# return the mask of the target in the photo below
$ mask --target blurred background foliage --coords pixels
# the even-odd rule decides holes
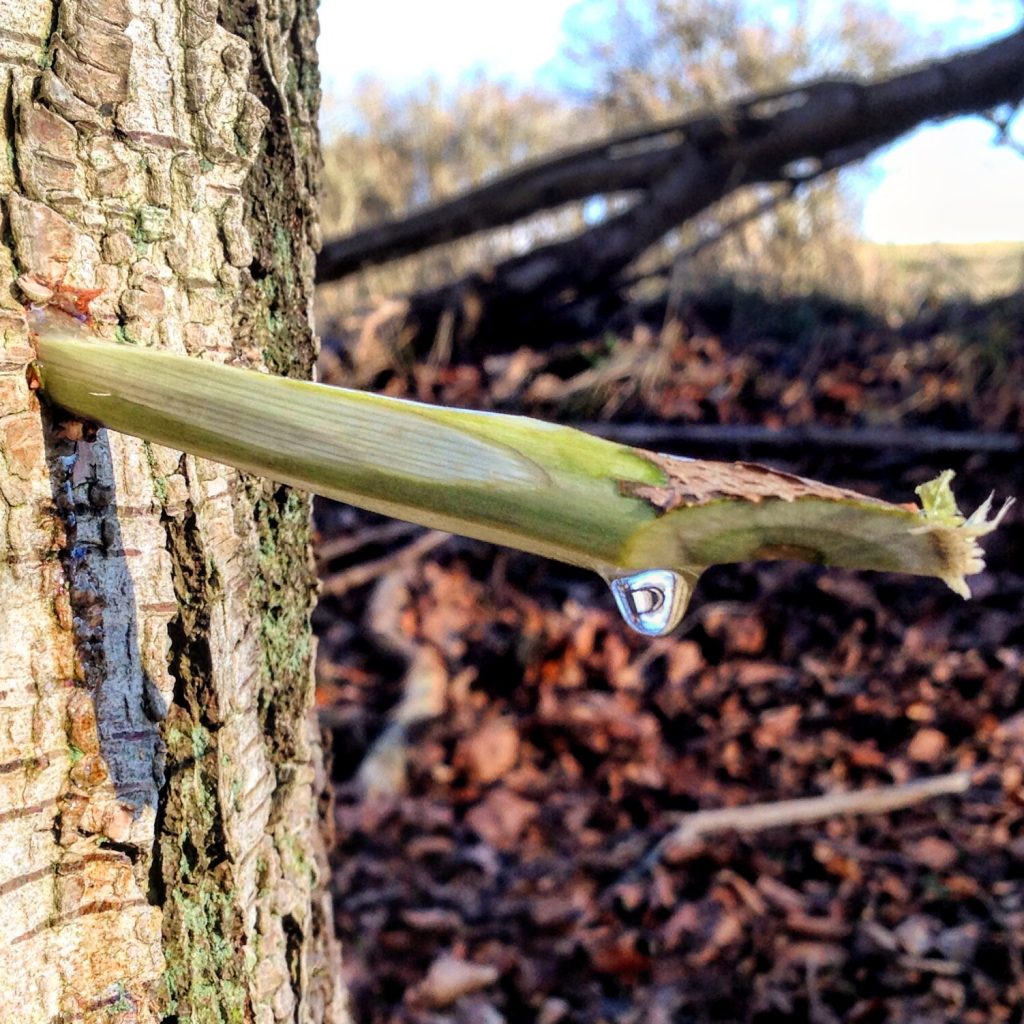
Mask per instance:
[[[806,0],[764,6],[745,0],[583,0],[570,11],[559,88],[516,85],[479,74],[448,87],[437,78],[399,89],[375,78],[362,78],[349,94],[326,97],[322,227],[328,239],[417,210],[487,181],[504,171],[564,148],[669,119],[720,108],[739,97],[779,90],[798,82],[847,73],[876,77],[943,49],[938,33],[921,36],[878,3],[845,0],[824,20]],[[963,294],[976,299],[1011,288],[1020,282],[1024,248],[1016,246],[917,248],[878,246],[859,240],[857,168],[822,178],[788,197],[769,187],[752,187],[733,195],[669,235],[637,264],[639,291],[697,291],[728,282],[777,296],[818,292],[907,314],[939,299]],[[618,208],[615,196],[571,204],[516,224],[374,268],[321,288],[319,314],[326,331],[346,313],[374,306],[384,297],[431,287],[596,222]],[[743,220],[761,206],[769,212]],[[741,225],[723,232],[721,226],[736,221]]]

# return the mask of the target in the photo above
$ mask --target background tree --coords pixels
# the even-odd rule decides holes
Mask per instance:
[[[578,99],[596,114],[603,134],[612,135],[705,112],[726,110],[734,99],[783,91],[797,83],[847,75],[875,79],[891,73],[897,65],[926,57],[937,40],[912,36],[905,24],[870,0],[846,0],[822,19],[803,0],[774,6],[770,13],[751,0],[584,0],[572,9],[576,32],[570,31],[567,56],[579,72]],[[820,177],[788,196],[767,185],[740,190],[668,235],[646,255],[645,268],[660,267],[712,237],[720,239],[697,258],[684,256],[686,277],[705,283],[726,273],[771,290],[807,289],[833,278],[839,266],[849,275],[848,253],[856,235],[855,201],[847,177],[834,174]],[[723,233],[721,225],[734,222],[738,226]]]
[[[362,78],[349,94],[327,99],[322,223],[325,236],[337,237],[432,204],[484,183],[495,172],[556,148],[563,139],[589,136],[584,119],[555,95],[537,88],[521,88],[480,76],[451,90],[434,78],[403,93],[380,79]],[[498,231],[483,237],[468,239],[434,254],[435,258],[394,265],[347,290],[339,305],[352,307],[379,290],[411,290],[438,285],[478,264],[506,256],[522,238],[522,232]],[[551,236],[583,226],[578,209],[567,216],[546,214],[530,228],[535,237]]]
[[[307,377],[316,350],[309,320],[316,221],[318,75],[315,63],[315,3],[254,0],[140,8],[119,0],[18,0],[6,6],[0,44],[7,161],[2,162],[3,241],[0,245],[0,539],[0,1019],[27,1024],[59,1021],[324,1022],[345,1020],[320,832],[323,786],[319,737],[309,718],[312,697],[307,499],[271,484],[121,436],[58,425],[31,392],[25,370],[31,355],[21,302],[60,290],[89,307],[101,330],[135,342]]]
[[[755,18],[747,4],[708,5],[694,2],[618,3],[598,39],[583,47],[590,131],[602,121],[607,135],[492,177],[480,187],[397,219],[381,222],[327,243],[318,261],[318,276],[325,282],[444,243],[500,228],[517,243],[440,284],[417,288],[396,311],[397,336],[428,346],[447,335],[505,348],[527,335],[540,345],[557,337],[598,333],[631,299],[639,275],[693,273],[695,253],[715,242],[714,264],[804,290],[850,275],[849,249],[853,239],[849,204],[835,174],[923,122],[1003,108],[1002,122],[1021,95],[1024,37],[1020,31],[981,48],[884,75],[879,72],[910,51],[904,35],[868,8],[848,4],[835,30],[812,25],[805,5],[795,4],[790,24]],[[574,208],[585,211],[585,224],[555,236],[532,231],[540,216]]]

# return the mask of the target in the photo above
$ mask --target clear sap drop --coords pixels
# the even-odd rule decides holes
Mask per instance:
[[[668,634],[678,625],[686,610],[691,587],[682,576],[671,570],[653,569],[610,580],[609,584],[620,613],[628,625],[642,635],[655,637]]]

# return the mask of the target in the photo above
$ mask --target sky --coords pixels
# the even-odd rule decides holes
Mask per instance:
[[[564,30],[572,0],[320,0],[320,62],[326,90],[342,96],[362,75],[373,75],[401,89],[433,74],[450,85],[476,70],[522,84],[557,82],[558,55],[566,39]],[[872,241],[906,243],[1024,240],[1024,157],[1010,148],[990,146],[995,129],[979,119],[964,118],[920,129],[871,159],[852,180],[863,204],[863,233]],[[978,44],[1013,29],[1024,17],[1023,0],[889,0],[884,6],[924,34],[936,31],[957,48]],[[811,0],[824,12],[834,8],[827,0]],[[334,109],[330,116],[343,119],[345,111]],[[1016,134],[1024,139],[1024,126]]]

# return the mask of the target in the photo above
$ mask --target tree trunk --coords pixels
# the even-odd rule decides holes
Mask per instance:
[[[0,914],[0,1021],[24,1024],[144,1022],[331,1022],[347,1020],[326,885],[324,784],[318,735],[313,724],[309,612],[314,589],[308,556],[309,502],[301,494],[102,429],[94,438],[38,404],[25,375],[30,351],[20,300],[59,286],[67,301],[98,289],[90,311],[103,333],[141,343],[308,377],[315,352],[309,317],[317,226],[313,201],[318,163],[315,0],[230,0],[164,4],[148,0],[2,0],[0,84],[7,158],[0,162],[3,232],[0,242]]]

